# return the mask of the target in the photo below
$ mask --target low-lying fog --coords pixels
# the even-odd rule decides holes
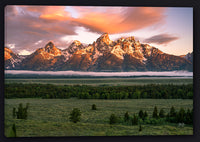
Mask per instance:
[[[155,72],[151,71],[143,72],[91,72],[73,71],[36,71],[18,70],[5,70],[5,74],[16,74],[14,75],[21,74],[28,74],[45,75],[58,75],[75,76],[106,76],[104,77],[111,76],[145,76],[165,76],[184,77],[193,77],[193,72],[183,71],[171,71]]]

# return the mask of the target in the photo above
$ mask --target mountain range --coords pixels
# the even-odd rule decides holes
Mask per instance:
[[[187,55],[179,56],[171,55],[163,52],[157,48],[151,46],[147,44],[143,44],[135,40],[134,36],[124,38],[123,37],[115,41],[110,40],[108,33],[104,33],[95,41],[91,44],[87,45],[83,45],[80,41],[76,40],[67,48],[63,50],[59,49],[55,46],[53,42],[48,42],[43,48],[39,48],[34,52],[30,55],[24,56],[13,53],[14,52],[5,46],[4,51],[5,69],[14,70],[24,70],[47,71],[64,71],[68,70],[79,71],[118,71],[165,71],[182,70],[193,71],[193,53],[188,53]]]

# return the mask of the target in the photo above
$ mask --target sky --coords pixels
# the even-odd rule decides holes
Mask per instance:
[[[146,43],[157,48],[166,53],[176,55],[183,55],[193,51],[193,9],[189,7],[122,7],[78,6],[42,6],[10,5],[5,7],[5,46],[9,48],[14,52],[21,55],[29,55],[37,49],[45,46],[50,41],[52,41],[58,49],[66,49],[75,39],[85,44],[91,44],[104,33],[108,33],[111,40],[116,40],[119,38],[133,36],[142,43]]]

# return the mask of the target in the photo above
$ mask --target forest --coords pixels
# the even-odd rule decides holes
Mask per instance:
[[[10,84],[5,84],[4,97],[9,99],[14,98],[32,98],[55,99],[66,99],[74,97],[76,97],[80,99],[193,99],[193,85],[191,84],[184,85],[184,84],[180,85],[170,84],[166,85],[158,84],[138,85],[132,86],[100,86],[78,85],[64,85],[42,84],[30,84],[12,83],[8,83]]]

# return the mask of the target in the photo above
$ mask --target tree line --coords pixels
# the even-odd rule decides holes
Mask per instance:
[[[122,124],[129,125],[154,124],[154,125],[159,124],[164,124],[168,122],[171,123],[178,123],[183,125],[185,124],[192,125],[193,123],[193,109],[190,110],[190,109],[185,110],[184,108],[180,108],[178,111],[172,106],[168,114],[163,110],[165,109],[160,109],[160,111],[159,112],[156,106],[155,106],[151,116],[148,116],[148,113],[145,111],[144,113],[143,110],[141,110],[137,113],[135,113],[132,117],[127,111],[122,118],[114,114],[111,114],[109,119],[109,123],[112,124],[120,123]]]
[[[5,84],[4,95],[5,98],[37,98],[52,99],[61,98],[65,99],[73,97],[76,97],[80,99],[143,99],[141,98],[150,99],[192,99],[193,97],[193,86],[192,84],[182,85],[178,85],[170,84],[166,85],[154,84],[145,85],[125,86],[99,86],[77,85],[63,85],[41,84],[28,84],[16,83],[12,83],[10,84]]]
[[[167,114],[163,109],[157,110],[159,109],[155,106],[153,110],[152,109],[152,114],[150,117],[146,111],[141,110],[137,113],[135,113],[131,116],[128,111],[123,114],[125,115],[121,116],[118,116],[112,113],[109,118],[109,124],[117,124],[129,125],[154,124],[163,124],[168,122],[171,123],[176,123],[192,125],[193,123],[193,109],[189,109],[185,110],[184,108],[180,108],[179,110],[176,110],[173,106],[171,107],[169,112]],[[76,123],[80,121],[81,121],[81,115],[82,113],[80,109],[78,108],[74,108],[71,112],[69,117],[70,121]],[[96,110],[97,110],[96,106],[94,103],[92,106],[92,110]],[[95,105],[95,109],[94,108]]]

